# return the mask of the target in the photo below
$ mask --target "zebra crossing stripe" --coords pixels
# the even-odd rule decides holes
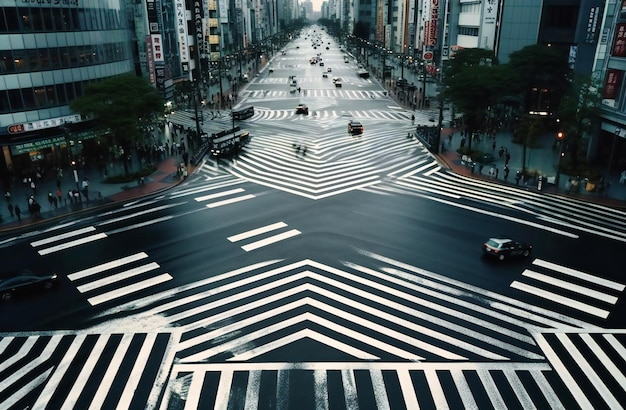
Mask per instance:
[[[385,387],[384,378],[383,380],[382,370],[378,369],[371,369],[369,372],[372,383],[373,391],[376,404],[376,408],[380,410],[391,410],[387,393]]]
[[[23,343],[19,351],[7,360],[0,363],[0,371],[3,371],[15,363],[27,356],[29,352],[35,344],[38,337],[32,336],[27,339],[25,343]]]
[[[329,410],[329,398],[328,389],[327,372],[320,370],[314,370],[314,381],[315,403],[315,408],[321,410]]]
[[[156,269],[161,266],[155,262],[151,262],[151,263],[137,267],[112,275],[103,278],[77,287],[78,292],[84,293],[127,279],[150,271]]]
[[[255,229],[236,235],[231,236],[226,239],[232,242],[236,242],[242,240],[247,239],[254,236],[272,231],[287,226],[287,224],[283,222],[278,222],[273,224],[268,225]]]
[[[527,269],[522,272],[523,276],[537,280],[551,285],[563,289],[600,300],[601,301],[611,304],[615,304],[619,298],[589,288],[572,283],[537,272]]]
[[[533,264],[547,268],[561,273],[606,287],[621,292],[626,288],[624,284],[619,283],[609,280],[601,278],[570,268],[546,261],[539,259],[533,260]]]
[[[567,353],[574,359],[574,363],[580,368],[585,376],[591,383],[598,392],[602,398],[607,404],[609,408],[616,409],[620,407],[620,403],[619,402],[610,391],[594,369],[572,341],[566,334],[560,333],[555,335],[561,343]]]
[[[465,409],[477,409],[479,408],[477,404],[474,399],[473,395],[465,377],[462,371],[456,370],[451,371],[451,375],[462,402]]]
[[[26,384],[13,394],[1,403],[4,408],[8,409],[12,408],[21,400],[28,394],[30,393],[42,384],[46,382],[54,369],[54,367],[51,367]],[[8,381],[4,380],[3,383],[8,386],[9,385]]]
[[[88,335],[84,334],[77,334],[69,347],[65,353],[63,362],[62,360],[55,369],[50,378],[46,383],[36,402],[33,406],[33,410],[46,409],[47,407],[48,401],[52,396],[64,377],[74,360],[79,350]]]
[[[138,354],[131,372],[128,378],[128,381],[117,404],[117,407],[123,409],[127,409],[131,407],[130,405],[141,378],[141,376],[150,356],[153,347],[157,338],[157,333],[148,333]]]
[[[86,233],[96,231],[96,227],[90,226],[88,227],[67,232],[63,234],[58,235],[49,237],[38,241],[31,242],[31,247],[37,247],[62,240],[66,239]]]
[[[261,378],[262,372],[259,370],[253,370],[249,372],[248,384],[247,385],[245,402],[246,410],[250,409],[250,410],[258,408],[258,402],[260,394],[261,388]]]
[[[403,395],[404,400],[407,409],[414,409],[419,410],[420,407],[410,374],[409,369],[399,369],[397,372],[401,390]]]
[[[436,408],[439,409],[450,409],[446,399],[444,390],[441,385],[435,369],[424,369],[425,377],[431,394]]]
[[[117,289],[89,298],[88,302],[93,306],[101,304],[111,300],[119,298],[159,284],[174,279],[169,274],[165,273],[155,277],[151,278]]]
[[[188,389],[184,409],[187,410],[194,410],[199,408],[199,404],[200,398],[202,392],[202,388],[204,380],[204,373],[200,371],[194,371],[192,374],[192,378],[191,383]]]
[[[215,394],[216,399],[214,409],[228,409],[228,404],[230,396],[232,382],[234,371],[230,370],[231,371],[225,370],[221,372],[218,386],[216,396]],[[197,408],[196,406],[191,408]]]
[[[506,404],[503,398],[488,369],[477,369],[476,371],[480,381],[484,388],[492,404],[494,409],[502,409],[506,408]]]
[[[60,410],[68,410],[74,408],[74,406],[86,384],[97,362],[101,358],[96,353],[88,356],[87,360],[84,363],[80,374],[76,377],[76,381],[66,396],[66,398]],[[94,353],[103,351],[109,341],[110,335],[104,334],[99,337],[93,348]]]
[[[621,386],[626,390],[626,377],[623,372],[623,370],[620,370],[604,351],[603,348],[588,334],[584,333],[579,336],[586,344],[594,354],[604,365],[608,371],[608,372],[617,382]],[[622,358],[626,357],[626,356],[622,356]]]
[[[547,300],[564,305],[589,314],[605,319],[609,316],[610,312],[568,297],[527,284],[517,281],[511,283],[510,287],[524,292],[529,293]]]
[[[241,248],[248,252],[283,240],[299,235],[301,232],[295,229],[288,230],[290,231],[279,234],[242,246]]]
[[[219,192],[203,196],[194,198],[196,202],[203,202],[209,200],[239,193],[246,191],[242,188],[235,188],[237,189],[233,189]]]
[[[124,334],[119,344],[118,344],[105,373],[102,378],[97,390],[95,393],[89,410],[96,410],[100,408],[112,386],[116,375],[120,369],[134,336],[131,334]]]
[[[37,252],[42,256],[43,256],[76,246],[87,243],[102,239],[108,236],[104,233],[99,233],[85,237],[47,248],[42,249]]]
[[[347,410],[359,410],[358,402],[358,398],[355,378],[354,373],[352,369],[342,369],[341,371],[343,387],[346,407]]]
[[[74,281],[88,277],[94,274],[98,273],[131,263],[149,257],[145,252],[141,252],[125,257],[121,258],[82,270],[68,275],[67,276],[69,280]]]
[[[249,195],[245,195],[233,198],[215,202],[207,204],[206,205],[207,208],[214,208],[238,202],[244,201],[250,199],[255,198],[255,195],[251,194],[247,194]]]

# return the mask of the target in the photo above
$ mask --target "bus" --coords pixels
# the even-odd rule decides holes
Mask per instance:
[[[244,132],[238,133],[234,132],[219,136],[211,141],[210,146],[210,151],[213,156],[220,158],[235,155],[249,142],[250,138],[249,132]]]
[[[233,120],[242,120],[247,119],[253,116],[254,114],[254,107],[252,106],[246,106],[236,110],[232,110],[231,113]]]

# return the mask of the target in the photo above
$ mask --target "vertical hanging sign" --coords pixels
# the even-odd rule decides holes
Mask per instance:
[[[189,74],[189,54],[187,26],[187,22],[185,4],[184,0],[175,0],[175,17],[176,31],[179,48],[179,53],[183,74]]]

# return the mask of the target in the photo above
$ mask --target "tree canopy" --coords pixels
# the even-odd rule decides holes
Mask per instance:
[[[73,100],[70,104],[71,109],[83,115],[91,115],[95,117],[95,122],[101,127],[110,129],[116,144],[129,145],[142,138],[144,127],[152,122],[155,116],[163,113],[163,101],[153,86],[144,78],[138,77],[133,74],[125,74],[108,78],[88,85],[83,95]]]

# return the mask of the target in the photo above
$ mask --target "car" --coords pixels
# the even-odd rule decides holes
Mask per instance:
[[[327,72],[330,72],[328,73],[332,72],[332,68],[330,67],[328,67],[327,70]]]
[[[327,45],[326,50],[329,50],[329,47]]]
[[[299,104],[296,108],[296,114],[303,114],[308,115],[309,111],[309,109],[307,105],[303,104]]]
[[[358,121],[351,120],[348,125],[348,132],[351,134],[359,134],[363,133],[364,129],[363,125]]]
[[[328,78],[328,76],[327,72],[322,72],[322,77],[324,78]]]
[[[342,88],[342,81],[340,80],[336,80],[338,81],[334,81],[335,87],[338,88]]]
[[[247,82],[249,79],[249,78],[248,74],[243,74],[242,76],[242,80]]]
[[[324,66],[324,62],[320,62],[319,65],[319,66],[323,67]]]
[[[57,275],[54,273],[46,273],[38,274],[26,269],[12,272],[2,276],[5,277],[0,282],[0,299],[7,301],[11,299],[17,293],[24,293],[31,290],[40,289],[49,289],[53,287],[57,280]]]
[[[510,258],[508,257],[520,256],[527,257],[531,254],[533,247],[531,245],[508,238],[498,237],[500,238],[489,238],[483,245],[483,254],[487,256],[493,257],[501,261]]]

